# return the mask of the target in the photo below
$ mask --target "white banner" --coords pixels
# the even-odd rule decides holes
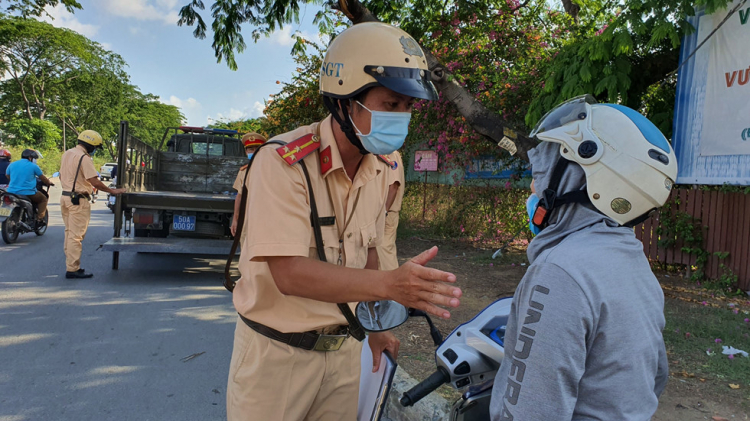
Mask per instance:
[[[703,114],[703,125],[700,138],[700,156],[735,155],[750,155],[750,3],[746,3],[739,11],[729,18],[701,49],[708,49],[709,60]],[[734,0],[726,9],[711,15],[705,15],[700,18],[698,37],[699,43],[709,35],[741,0]]]

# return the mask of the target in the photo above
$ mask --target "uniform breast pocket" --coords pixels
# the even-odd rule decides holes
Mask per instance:
[[[337,264],[339,245],[339,237],[335,226],[324,226],[320,228],[323,241],[327,262]],[[310,245],[310,257],[312,258],[319,259],[314,233],[312,234]]]
[[[360,235],[357,241],[357,267],[364,268],[367,262],[368,248],[374,248],[376,243],[377,237],[376,223],[374,221],[360,228]]]

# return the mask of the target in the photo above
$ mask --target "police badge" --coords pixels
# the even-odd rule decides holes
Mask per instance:
[[[403,36],[399,39],[403,47],[403,51],[407,54],[412,56],[423,57],[423,53],[421,49],[414,39],[410,37]]]

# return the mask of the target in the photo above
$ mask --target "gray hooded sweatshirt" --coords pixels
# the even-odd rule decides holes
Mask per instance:
[[[495,380],[491,404],[492,420],[541,421],[571,420],[634,421],[650,420],[657,408],[658,398],[666,385],[668,369],[662,332],[665,322],[663,312],[664,300],[661,288],[632,229],[622,227],[589,204],[573,203],[557,208],[550,216],[550,224],[530,242],[527,253],[531,265],[515,291],[505,338],[505,356]],[[559,156],[559,146],[545,141],[529,153],[536,190],[540,194],[548,186],[553,168]],[[580,166],[571,162],[561,180],[557,195],[585,188],[585,176]]]

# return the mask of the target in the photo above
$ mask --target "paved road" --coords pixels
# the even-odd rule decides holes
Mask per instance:
[[[83,267],[95,274],[93,279],[69,280],[64,278],[63,227],[59,205],[60,189],[51,190],[50,225],[45,236],[21,235],[17,243],[9,246],[0,241],[0,421],[51,420],[225,420],[225,394],[235,318],[230,295],[222,286],[223,262],[221,258],[202,258],[186,255],[120,254],[120,271],[111,271],[111,254],[95,249],[112,235],[112,216],[102,200],[93,205],[91,224],[84,242]],[[183,363],[183,358],[202,353]]]

